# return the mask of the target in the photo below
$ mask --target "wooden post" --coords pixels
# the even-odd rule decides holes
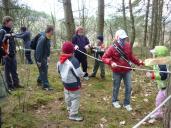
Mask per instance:
[[[171,128],[171,100],[169,100],[166,105],[165,107],[164,120],[163,119],[164,123],[164,128]],[[169,95],[171,95],[171,74],[169,74],[169,79],[167,88],[166,92],[168,98]],[[171,69],[170,65],[169,68],[170,69]]]

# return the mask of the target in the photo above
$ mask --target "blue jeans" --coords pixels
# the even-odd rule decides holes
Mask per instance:
[[[132,87],[131,78],[131,72],[129,71],[130,72],[120,73],[113,73],[113,93],[112,102],[114,102],[118,101],[118,97],[120,86],[121,81],[122,79],[124,80],[125,90],[125,94],[124,105],[129,105],[130,103],[131,92],[132,88],[131,85]]]
[[[49,87],[48,74],[48,70],[47,59],[46,61],[42,61],[40,68],[38,65],[39,75],[37,80],[41,81],[43,87],[45,88]]]

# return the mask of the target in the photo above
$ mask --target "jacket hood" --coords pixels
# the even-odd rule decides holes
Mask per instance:
[[[68,59],[74,55],[72,54],[64,54],[60,55],[60,56],[59,60],[62,65],[67,59]]]

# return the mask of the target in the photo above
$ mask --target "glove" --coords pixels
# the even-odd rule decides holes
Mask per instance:
[[[89,44],[88,46],[87,44],[84,48],[87,50],[90,48]]]
[[[97,49],[93,49],[94,52],[97,52]]]
[[[141,60],[139,60],[139,64],[143,66],[145,65],[143,61]]]
[[[77,45],[76,44],[74,48],[75,50],[79,49],[79,46]]]
[[[113,68],[117,67],[117,65],[114,61],[113,63],[112,61],[111,66]]]

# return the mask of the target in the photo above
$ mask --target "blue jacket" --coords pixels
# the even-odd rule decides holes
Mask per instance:
[[[47,63],[47,59],[50,55],[50,49],[51,43],[50,39],[49,39],[43,35],[39,38],[38,43],[36,49],[35,53],[36,51],[36,61],[42,63],[43,62]]]
[[[26,49],[30,49],[31,37],[31,33],[29,31],[25,31],[25,32],[20,33],[16,35],[16,38],[20,38],[23,39],[24,43],[24,46]]]
[[[85,46],[89,44],[89,41],[87,37],[85,36],[80,36],[77,34],[75,34],[72,39],[72,43],[75,45],[78,45],[80,51],[81,49],[82,52],[86,52]],[[76,50],[76,52],[77,52],[77,51]]]

